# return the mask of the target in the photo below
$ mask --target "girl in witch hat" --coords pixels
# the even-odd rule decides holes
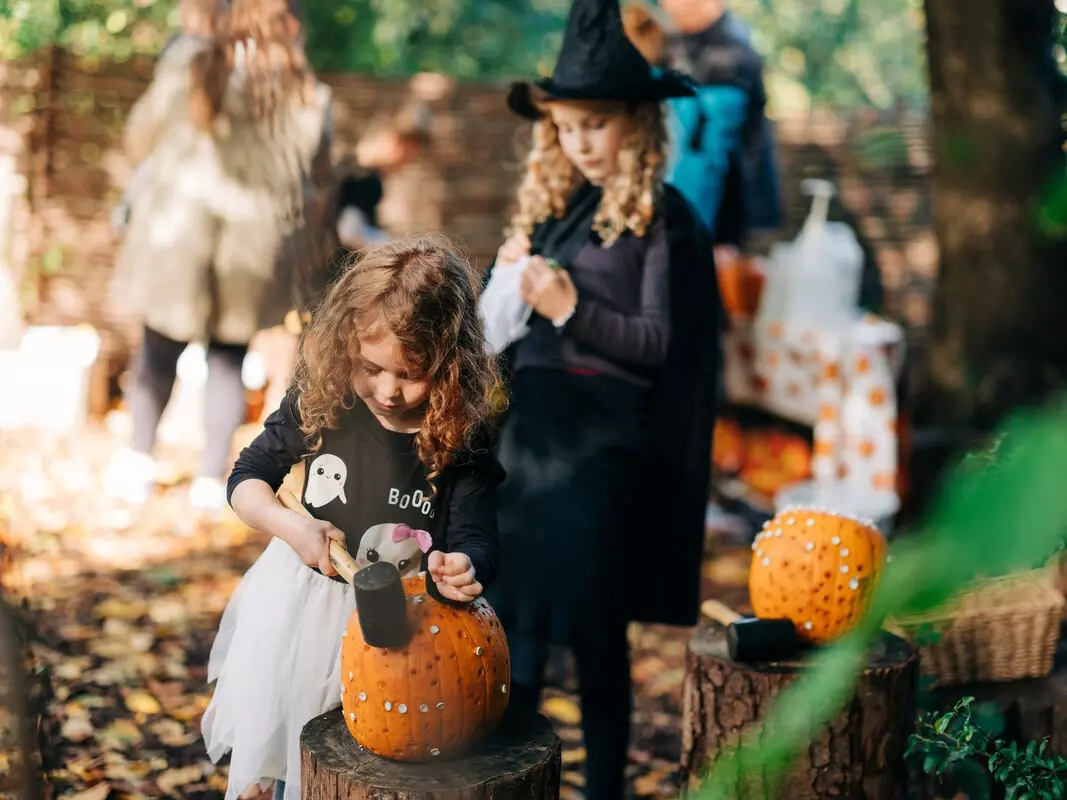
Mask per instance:
[[[655,71],[625,36],[617,0],[575,0],[553,77],[512,86],[507,100],[513,112],[534,121],[533,141],[509,237],[499,251],[493,270],[521,269],[520,291],[532,310],[525,334],[506,349],[510,403],[501,425],[498,455],[508,474],[498,499],[501,552],[499,579],[487,596],[504,622],[510,645],[515,699],[537,703],[550,646],[569,646],[575,655],[580,689],[589,800],[620,800],[627,757],[631,695],[627,626],[631,620],[691,626],[696,622],[719,352],[719,303],[709,234],[681,194],[663,183],[667,141],[662,100],[692,94],[692,86],[677,72]]]

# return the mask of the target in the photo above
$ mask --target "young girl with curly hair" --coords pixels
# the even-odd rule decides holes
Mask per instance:
[[[201,726],[209,755],[215,762],[231,750],[228,799],[274,779],[276,797],[299,798],[299,734],[308,720],[340,704],[340,641],[354,603],[352,588],[338,576],[327,553],[331,539],[344,542],[359,566],[386,559],[406,575],[428,570],[427,591],[439,599],[465,603],[479,596],[492,581],[497,565],[495,490],[504,473],[483,441],[496,374],[494,362],[484,354],[483,333],[476,311],[476,278],[471,266],[441,239],[416,238],[370,247],[333,285],[304,335],[295,385],[257,438],[241,453],[228,481],[229,503],[244,522],[275,537],[239,585],[223,616],[210,659],[208,680],[218,682]],[[304,461],[302,502],[310,517],[282,506],[276,494],[291,467]]]
[[[686,625],[696,622],[717,371],[719,305],[710,240],[686,201],[663,181],[667,142],[661,100],[692,92],[681,75],[654,72],[624,34],[617,0],[575,0],[554,77],[512,87],[508,105],[534,122],[533,140],[508,241],[500,248],[493,270],[521,269],[517,283],[532,313],[525,333],[507,349],[510,403],[501,427],[498,455],[508,475],[500,491],[501,571],[487,597],[503,621],[512,653],[512,700],[537,703],[551,646],[568,646],[575,656],[587,759],[585,795],[589,800],[617,800],[623,796],[632,697],[626,624],[634,620]]]

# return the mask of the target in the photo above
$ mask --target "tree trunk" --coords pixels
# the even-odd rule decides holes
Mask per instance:
[[[315,718],[305,726],[301,738],[301,796],[306,800],[499,800],[555,800],[559,797],[561,769],[561,743],[547,720],[541,716],[509,709],[498,729],[486,744],[464,757],[419,763],[403,762],[384,759],[360,747],[351,736],[338,709]]]
[[[934,141],[933,221],[940,248],[940,278],[936,292],[929,355],[924,364],[915,407],[917,424],[946,430],[989,429],[1015,407],[1041,401],[1067,376],[1067,339],[1062,332],[1067,305],[1067,240],[1046,238],[1035,222],[1049,184],[1064,177],[1063,134],[1060,119],[1063,88],[1051,52],[1056,11],[1054,0],[925,0]]]
[[[785,800],[816,800],[831,797],[871,800],[901,800],[906,796],[907,778],[903,755],[916,718],[917,657],[915,651],[900,638],[884,635],[872,652],[854,697],[825,730],[821,731],[781,784],[773,786],[759,777],[735,790],[737,798],[773,796]],[[692,783],[749,724],[760,721],[778,693],[792,682],[804,665],[801,660],[768,664],[739,664],[728,659],[724,628],[707,623],[699,628],[689,643],[683,695],[682,770]]]

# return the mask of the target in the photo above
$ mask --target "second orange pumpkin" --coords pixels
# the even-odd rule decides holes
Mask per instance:
[[[825,643],[845,633],[861,616],[885,558],[887,546],[884,537],[874,526],[850,517],[810,508],[797,507],[784,510],[767,523],[752,545],[754,551],[749,580],[750,602],[756,616],[762,618],[787,618],[794,622],[800,636],[814,643]]]

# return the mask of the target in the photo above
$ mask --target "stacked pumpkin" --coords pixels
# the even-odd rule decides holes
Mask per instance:
[[[379,647],[367,643],[358,612],[352,615],[343,635],[341,649],[342,685],[342,707],[347,728],[358,743],[382,757],[410,761],[445,757],[485,738],[497,727],[507,707],[510,687],[510,662],[506,636],[491,606],[481,597],[463,606],[440,603],[427,594],[425,573],[402,580],[407,630],[400,635],[401,646]]]
[[[794,507],[783,511],[766,523],[752,545],[754,551],[749,580],[750,603],[756,616],[764,619],[785,618],[794,622],[801,637],[817,645],[832,640],[849,630],[862,615],[886,557],[887,545],[884,537],[872,523],[818,509]]]

